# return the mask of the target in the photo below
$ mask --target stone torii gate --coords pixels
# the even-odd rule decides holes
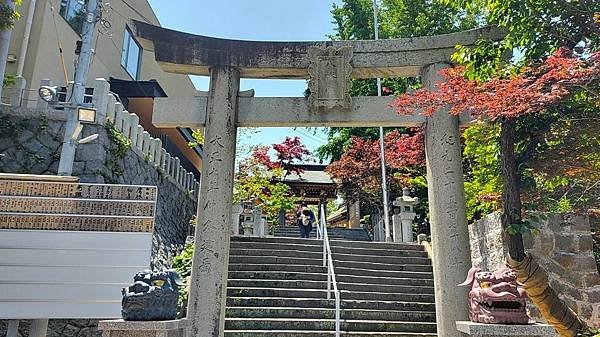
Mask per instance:
[[[450,65],[450,57],[456,45],[472,45],[479,37],[500,38],[500,33],[489,28],[431,37],[373,41],[285,42],[259,42],[219,39],[184,33],[133,21],[130,28],[145,50],[154,51],[156,60],[165,71],[173,73],[210,76],[210,92],[191,98],[160,98],[155,100],[153,123],[159,127],[178,127],[205,128],[205,155],[198,208],[198,219],[188,311],[191,327],[190,336],[223,337],[224,329],[229,250],[229,234],[237,127],[308,126],[385,127],[402,127],[425,126],[428,188],[432,229],[433,261],[438,337],[462,336],[456,329],[455,321],[468,319],[467,291],[456,287],[464,278],[471,265],[466,215],[459,129],[459,118],[440,111],[430,117],[397,115],[391,106],[392,97],[349,97],[350,78],[405,77],[421,76],[424,86],[433,90],[435,82],[441,80],[438,72]],[[252,92],[239,92],[240,78],[309,79],[309,98],[254,98]]]

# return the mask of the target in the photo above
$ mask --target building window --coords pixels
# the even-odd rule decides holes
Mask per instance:
[[[61,0],[60,9],[59,13],[69,24],[77,33],[81,35],[83,24],[84,15],[84,11],[88,1],[74,0]]]
[[[133,38],[129,30],[127,29],[125,30],[124,39],[122,52],[121,59],[121,65],[126,69],[129,74],[134,80],[139,80],[138,75],[140,67],[141,52],[141,48]]]

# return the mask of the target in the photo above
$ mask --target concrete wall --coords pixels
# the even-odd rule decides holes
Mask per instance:
[[[53,80],[55,84],[64,85],[65,81],[58,46],[58,41],[62,44],[68,76],[71,82],[74,74],[75,46],[79,36],[59,13],[61,0],[37,0],[35,12],[23,75],[27,82],[27,87],[36,89],[42,79],[48,78]],[[126,24],[126,18],[130,18],[143,21],[147,20],[154,24],[160,24],[147,0],[127,0],[129,4],[136,9],[138,13],[125,5],[123,1],[111,1],[111,8],[103,15],[111,24],[111,35],[95,33],[94,44],[96,53],[91,65],[88,85],[92,87],[94,78],[106,78],[113,77],[129,80],[133,79],[121,65],[121,52]],[[139,80],[145,80],[156,79],[169,96],[193,96],[196,91],[188,76],[164,73],[155,60],[153,51],[143,50]],[[30,0],[24,0],[22,5],[18,9],[21,14],[21,18],[16,24],[13,32],[9,54],[19,57],[22,46],[26,18],[30,8]],[[8,63],[6,73],[10,75],[16,74],[18,62]],[[37,92],[30,92],[29,97],[32,101],[36,99]],[[56,20],[57,34],[53,24]],[[55,8],[52,16],[51,7]]]
[[[540,230],[539,235],[532,236],[528,235],[524,239],[526,248],[536,259],[549,275],[549,280],[552,287],[569,306],[573,310],[592,327],[600,328],[600,276],[593,255],[590,223],[588,217],[570,214],[554,214],[540,217],[539,221],[533,225]],[[494,213],[481,220],[469,225],[470,240],[473,265],[484,270],[494,270],[505,265],[504,260],[506,249],[503,245],[501,224],[499,213]]]

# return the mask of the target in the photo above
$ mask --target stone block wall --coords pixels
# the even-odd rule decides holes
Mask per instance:
[[[548,274],[550,284],[564,302],[581,317],[586,323],[592,327],[600,328],[600,274],[597,269],[593,254],[593,243],[589,217],[571,214],[550,214],[541,217],[534,225],[540,232],[537,236],[526,235],[524,239],[525,247],[536,259]],[[503,244],[500,217],[499,213],[494,213],[481,220],[469,225],[472,258],[474,266],[487,270],[494,270],[505,265],[504,260],[506,249]]]

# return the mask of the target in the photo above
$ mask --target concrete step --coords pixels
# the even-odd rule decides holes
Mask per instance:
[[[289,280],[268,280],[246,279],[228,279],[228,287],[239,288],[269,288],[292,289],[307,289],[312,290],[323,289],[327,289],[327,283],[324,281],[311,281]],[[363,283],[345,283],[339,282],[338,289],[347,291],[368,292],[376,292],[398,294],[406,294],[410,293],[423,294],[433,294],[433,287],[397,285],[375,285]]]
[[[404,293],[397,293],[375,292],[365,292],[340,290],[341,298],[345,299],[354,300],[365,300],[372,301],[370,300],[389,301],[412,302],[435,303],[435,299],[433,294]]]
[[[335,331],[301,331],[279,330],[225,330],[225,337],[312,337],[331,336],[335,336]],[[438,336],[434,333],[408,333],[386,332],[350,332],[342,331],[340,335],[346,337],[433,337]]]
[[[382,277],[370,276],[362,276],[340,275],[336,275],[337,281],[341,283],[364,283],[372,285],[384,284],[386,285],[427,286],[434,287],[433,279],[427,279],[407,277],[407,278]]]
[[[428,257],[422,246],[412,246],[393,249],[382,249],[378,248],[379,244],[377,243],[371,243],[371,247],[366,248],[356,247],[349,247],[337,246],[338,242],[334,242],[336,243],[331,243],[332,249],[332,254],[347,254],[368,255],[381,256],[379,257],[394,256],[400,257],[409,256],[415,256]]]
[[[296,244],[309,245],[322,246],[322,241],[315,238],[305,239],[307,238],[295,238],[267,237],[263,238],[257,237],[233,236],[231,238],[231,242],[252,242],[265,243],[288,244]]]
[[[256,288],[275,288],[298,289],[327,289],[327,281],[318,281],[284,280],[269,280],[247,279],[228,279],[228,287],[243,288],[243,287]]]
[[[238,297],[273,297],[296,298],[326,298],[328,292],[324,289],[302,289],[280,288],[241,287],[228,287],[227,292],[227,296]],[[434,303],[434,296],[431,294],[405,293],[392,293],[378,292],[354,291],[340,290],[341,298],[345,300],[372,300],[389,301],[412,302]]]
[[[229,271],[229,279],[244,279],[248,280],[250,279],[283,280],[294,280],[317,281],[327,281],[327,273],[314,273],[292,272],[268,271],[259,272],[257,271]]]
[[[326,331],[335,329],[335,320],[329,319],[302,319],[298,318],[291,320],[287,318],[270,318],[266,319],[244,318],[227,318],[225,322],[225,330],[244,330],[248,329],[253,330],[311,330]],[[360,331],[383,332],[408,332],[433,333],[437,330],[435,323],[423,322],[383,321],[357,320],[343,320],[341,323],[341,329],[345,331]]]
[[[324,298],[297,298],[273,297],[229,296],[227,299],[227,307],[284,307],[307,308],[334,308],[335,304],[334,300],[328,300]],[[379,310],[406,311],[435,312],[435,307],[434,303],[396,301],[374,300],[356,300],[346,299],[342,297],[341,304],[342,309]]]
[[[407,254],[407,256],[381,256],[369,255],[347,254],[333,253],[334,260],[343,261],[368,262],[396,265],[411,264],[427,265],[431,265],[431,260],[425,256],[427,254],[423,252],[416,252],[416,251],[411,254]]]
[[[329,308],[307,308],[273,307],[231,307],[227,309],[227,317],[234,318],[296,318],[335,319],[335,309]],[[435,313],[431,312],[406,311],[373,310],[355,309],[345,309],[340,312],[341,319],[360,320],[382,320],[387,321],[391,320],[400,321],[429,322],[435,322]]]
[[[373,242],[351,241],[337,241],[331,244],[333,251],[336,247],[355,248],[377,249],[394,250],[417,250],[422,251],[423,247],[415,243],[385,243]]]
[[[293,280],[316,281],[327,281],[327,275],[325,272],[321,273],[286,272],[276,271],[229,271],[229,279],[243,279],[250,280],[254,279],[275,280]],[[428,279],[409,277],[400,278],[396,277],[357,276],[347,275],[336,275],[338,283],[364,283],[374,285],[394,285],[417,286],[433,286],[433,279]]]
[[[309,266],[322,266],[323,263],[322,258],[313,258],[289,257],[267,256],[241,256],[231,255],[229,258],[229,263],[237,264],[240,263],[249,263],[272,264],[298,265]]]
[[[366,292],[379,292],[383,293],[404,294],[410,293],[421,294],[434,294],[434,288],[430,286],[422,286],[390,285],[382,285],[363,283],[350,283],[338,282],[338,289],[341,290],[353,291]]]
[[[308,258],[315,259],[322,259],[323,257],[322,249],[319,251],[306,251],[287,249],[251,249],[231,248],[230,251],[230,256],[247,256],[260,257],[265,256],[288,257]]]
[[[319,266],[313,265],[297,265],[275,264],[251,263],[229,263],[229,271],[267,271],[290,272],[317,273],[327,273],[326,267],[322,267],[322,262]]]
[[[378,277],[401,278],[433,279],[433,273],[430,271],[422,272],[418,272],[402,270],[381,270],[365,268],[356,268],[342,267],[338,266],[339,263],[334,262],[336,276],[342,275],[357,276],[369,276]]]
[[[432,272],[432,266],[423,264],[423,260],[418,259],[411,263],[411,261],[408,261],[404,264],[391,264],[370,262],[342,261],[334,259],[333,264],[335,268],[350,268],[365,269],[369,269],[377,271],[404,271],[427,272]]]
[[[230,249],[253,249],[276,250],[293,250],[297,251],[320,252],[324,251],[320,242],[316,246],[312,241],[314,240],[308,240],[307,239],[308,243],[285,243],[263,242],[242,242],[234,241],[236,242],[231,242]]]

